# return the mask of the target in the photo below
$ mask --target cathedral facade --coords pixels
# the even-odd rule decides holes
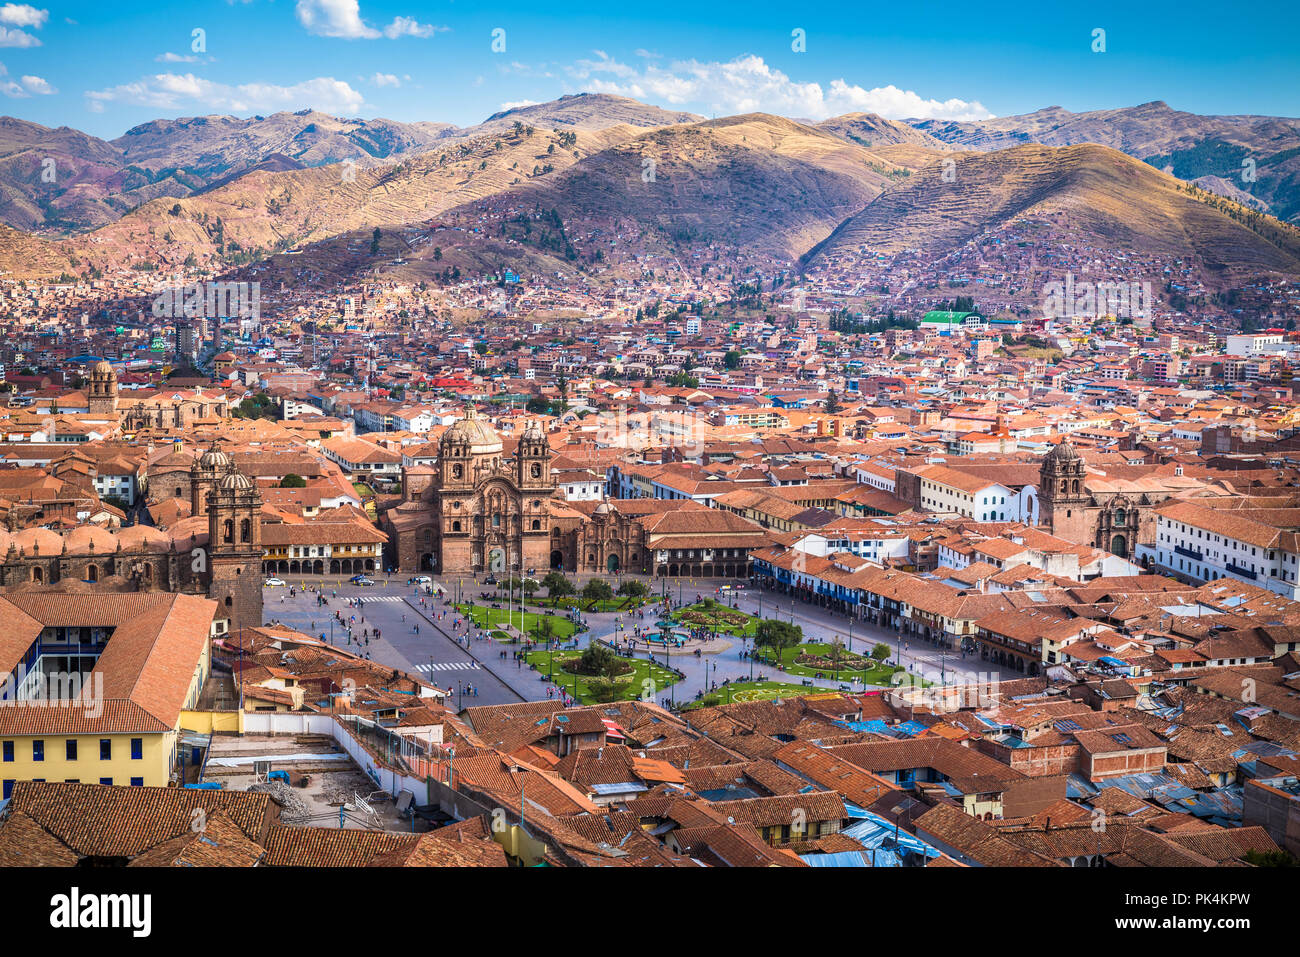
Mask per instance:
[[[492,573],[502,575],[544,572],[551,565],[550,499],[557,490],[550,469],[551,452],[544,434],[536,424],[528,425],[521,437],[512,463],[505,460],[501,439],[489,424],[472,411],[445,431],[440,441],[436,465],[404,469],[402,502],[383,513],[382,524],[389,537],[396,567],[403,571],[422,571],[443,575]]]

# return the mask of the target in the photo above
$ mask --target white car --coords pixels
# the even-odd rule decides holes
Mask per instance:
[[[427,585],[432,584],[432,578],[429,576],[417,576],[413,579],[415,583],[423,585]]]
[[[284,580],[277,578],[267,578],[264,582],[264,587],[281,587],[287,585]]]

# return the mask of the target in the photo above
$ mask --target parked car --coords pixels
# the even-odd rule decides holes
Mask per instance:
[[[375,585],[375,581],[369,578],[362,576],[360,576],[355,578],[351,579],[352,583],[359,586],[371,586]]]
[[[429,576],[420,575],[422,576],[417,576],[413,579],[416,584],[427,585],[432,584],[432,578]]]
[[[279,578],[269,577],[264,580],[264,587],[282,587],[286,585],[286,582]]]

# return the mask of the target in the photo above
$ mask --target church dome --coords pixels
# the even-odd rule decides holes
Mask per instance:
[[[1073,445],[1066,439],[1059,444],[1049,452],[1047,458],[1053,461],[1062,462],[1072,462],[1078,460],[1080,457],[1078,452]]]
[[[222,478],[218,486],[223,489],[240,490],[246,490],[254,487],[252,481],[242,473],[232,467]]]
[[[521,442],[545,442],[545,436],[538,422],[535,420],[529,422],[521,437]]]
[[[469,447],[470,454],[497,453],[502,451],[502,444],[499,436],[489,424],[472,411],[463,418],[457,421],[444,432],[440,443],[442,447],[456,445]]]
[[[198,463],[201,468],[211,471],[225,470],[232,464],[228,455],[214,445],[206,451],[200,458]]]
[[[105,360],[101,360],[94,365],[92,371],[92,375],[97,378],[104,378],[114,376],[114,371],[111,365]]]

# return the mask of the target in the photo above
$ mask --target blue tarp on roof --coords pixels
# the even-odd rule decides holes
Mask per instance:
[[[856,732],[869,732],[887,734],[893,733],[887,724],[881,719],[873,719],[865,721],[836,721],[836,725],[841,725]]]
[[[899,724],[895,729],[909,736],[915,736],[921,734],[927,730],[927,726],[915,721],[909,721]]]
[[[869,851],[875,850],[877,854],[877,866],[898,866],[898,864],[884,864],[880,856],[882,851],[898,856],[909,853],[932,857],[941,856],[939,851],[920,839],[898,828],[884,817],[863,810],[862,818],[840,833],[859,842]]]
[[[825,854],[817,854],[801,855],[800,859],[812,867],[867,867],[872,866],[862,851],[847,851]]]

